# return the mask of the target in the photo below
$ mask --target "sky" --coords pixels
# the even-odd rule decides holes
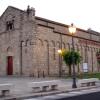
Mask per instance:
[[[28,5],[30,5],[30,7],[34,7],[36,11],[36,16],[42,17],[47,19],[62,23],[69,25],[72,23],[74,23],[75,26],[79,28],[84,29],[86,30],[90,28],[95,31],[100,32],[100,11],[99,13],[100,7],[100,0],[0,0],[0,15],[2,15],[2,14],[8,6],[13,6],[23,10],[26,10]]]

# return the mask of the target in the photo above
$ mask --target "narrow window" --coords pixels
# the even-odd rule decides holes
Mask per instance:
[[[14,29],[14,20],[10,21],[7,21],[6,24],[6,30],[10,30]]]

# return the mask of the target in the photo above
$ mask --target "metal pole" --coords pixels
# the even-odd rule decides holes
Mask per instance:
[[[74,54],[72,55],[73,59],[72,57],[73,63],[73,81],[72,88],[77,88],[76,83],[76,79],[75,66],[75,61]],[[72,49],[73,53],[75,50],[74,45],[73,34],[72,35]]]

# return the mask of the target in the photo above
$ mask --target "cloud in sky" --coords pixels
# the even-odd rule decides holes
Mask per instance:
[[[6,8],[10,5],[18,8],[24,10],[27,8],[27,5],[31,5],[30,6],[35,8],[36,10],[36,15],[40,17],[42,17],[59,22],[64,23],[69,25],[69,24],[73,22],[77,27],[84,29],[92,28],[92,29],[100,32],[100,26],[99,19],[100,21],[100,16],[99,12],[100,6],[99,7],[100,1],[98,0],[0,0],[0,16],[3,13]]]

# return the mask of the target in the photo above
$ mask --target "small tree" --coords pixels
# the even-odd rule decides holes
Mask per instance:
[[[71,66],[73,63],[75,63],[75,65],[79,64],[81,62],[81,58],[82,58],[79,53],[80,52],[72,51],[62,50],[61,56],[62,55],[64,62],[65,60],[66,65],[68,65],[69,69],[69,75],[73,74],[71,72]],[[73,56],[74,58],[74,62],[73,61]]]

